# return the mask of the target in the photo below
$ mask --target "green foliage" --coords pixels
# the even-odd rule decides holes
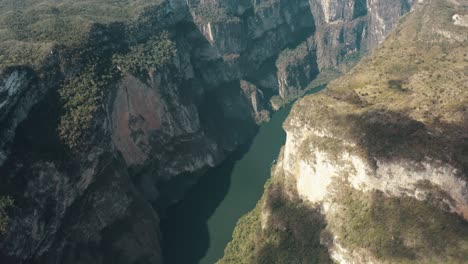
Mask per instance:
[[[283,174],[279,173],[266,183],[264,195],[257,205],[256,208],[239,220],[233,235],[233,239],[226,248],[224,257],[216,264],[266,264],[275,263],[279,264],[302,263],[331,263],[327,250],[320,243],[320,237],[324,222],[319,212],[307,204],[286,195],[284,189],[290,185]]]
[[[277,8],[280,4],[281,6],[281,0],[268,0],[266,1],[257,1],[253,2],[254,4],[254,8],[256,13],[263,12],[268,12],[268,9]]]
[[[287,48],[285,49],[280,53],[276,62],[277,67],[280,68],[285,68],[289,65],[292,64],[296,64],[299,62],[303,61],[304,59],[305,58],[311,54],[309,50],[313,40],[314,39],[310,38],[293,49]]]
[[[388,83],[389,88],[392,89],[397,90],[402,92],[409,91],[402,86],[405,84],[403,80],[389,80]]]
[[[367,1],[365,0],[354,0],[353,16],[353,20],[354,19],[358,17],[365,16],[367,13]]]
[[[6,209],[12,206],[13,206],[14,202],[12,198],[7,196],[8,197],[0,197],[0,235],[6,231],[7,230],[10,219],[6,211]]]
[[[102,104],[103,90],[108,87],[115,77],[115,73],[110,72],[106,73],[98,72],[95,66],[91,66],[83,71],[80,75],[70,81],[61,88],[59,92],[64,111],[59,124],[59,134],[63,141],[72,149],[76,148],[84,143],[84,139],[89,133],[94,123],[94,119]]]
[[[275,206],[272,210],[272,221],[277,222],[271,224],[272,226],[264,232],[263,240],[264,244],[258,254],[257,263],[265,264],[274,263],[282,264],[299,263],[321,264],[332,263],[330,259],[326,248],[320,244],[320,237],[321,231],[324,226],[322,218],[319,212],[311,208],[310,205],[297,201],[290,201],[283,198],[280,200],[275,201]]]
[[[55,45],[62,45],[76,47],[85,42],[92,27],[97,24],[108,24],[116,22],[124,22],[128,25],[138,24],[140,16],[148,17],[156,16],[158,12],[149,12],[161,6],[162,0],[63,0],[59,1],[41,0],[1,0],[0,5],[0,67],[4,67],[19,64],[23,64],[35,66],[39,65],[50,50]],[[22,49],[26,50],[25,54],[18,51]]]
[[[224,257],[216,264],[244,264],[255,263],[256,254],[259,238],[261,235],[261,209],[259,204],[257,204],[256,208],[240,219],[237,224],[233,235],[233,239],[227,246],[224,253]]]
[[[0,25],[0,30],[14,34],[16,40],[36,40],[55,41],[65,38],[74,38],[74,35],[78,35],[76,30],[80,30],[93,23],[101,23],[124,22],[137,17],[150,8],[161,5],[162,1],[158,0],[81,0],[64,0],[59,3],[55,1],[43,0],[4,0],[0,5],[0,9],[1,13],[0,18],[2,22]],[[71,26],[76,31],[69,31]]]
[[[336,232],[339,241],[351,250],[362,248],[367,249],[378,259],[394,263],[421,260],[433,261],[439,263],[461,263],[468,259],[468,225],[459,216],[441,210],[436,204],[425,201],[420,201],[411,197],[388,197],[381,192],[363,193],[350,188],[340,188],[335,201],[342,206],[338,213],[337,218],[329,223],[332,231]]]
[[[355,53],[346,54],[343,58],[343,59],[342,63],[352,66],[353,66],[361,59],[362,55],[362,54],[358,52],[353,52]]]
[[[0,68],[15,65],[37,65],[41,64],[45,54],[50,50],[51,50],[52,46],[48,44],[36,43],[35,44],[15,41],[6,41],[4,42],[0,42]]]
[[[155,70],[170,62],[176,52],[176,47],[174,42],[170,40],[168,32],[162,32],[159,36],[152,38],[145,43],[134,46],[131,47],[129,52],[124,54],[115,54],[113,57],[113,62],[116,66],[125,71],[136,74],[140,74],[147,70]]]
[[[196,18],[201,20],[207,23],[236,22],[239,21],[239,18],[235,16],[228,14],[225,8],[222,7],[217,4],[210,3],[207,3],[203,4],[199,4],[198,6],[194,6],[192,9],[194,14]]]
[[[90,21],[85,19],[67,16],[64,16],[59,13],[50,12],[50,13],[41,15],[40,13],[30,12],[26,10],[17,10],[8,13],[3,17],[5,29],[8,34],[4,40],[15,40],[34,43],[57,43],[69,45],[80,43],[84,36],[89,30],[91,23]]]

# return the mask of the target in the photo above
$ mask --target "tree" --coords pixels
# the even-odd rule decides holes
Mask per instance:
[[[7,208],[13,206],[14,201],[13,200],[11,197],[7,196],[5,197],[0,197],[0,234],[3,234],[7,229],[10,219],[6,211]]]

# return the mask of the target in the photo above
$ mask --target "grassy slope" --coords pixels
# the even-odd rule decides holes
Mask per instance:
[[[0,4],[0,68],[15,64],[38,65],[53,45],[61,45],[72,46],[79,45],[84,39],[94,23],[130,22],[138,17],[149,8],[157,6],[163,1],[159,0],[122,0],[118,1],[112,0],[2,0]]]
[[[389,197],[380,192],[369,192],[365,193],[346,186],[346,183],[336,187],[334,201],[338,209],[328,216],[328,229],[336,236],[336,240],[348,249],[363,255],[369,255],[380,262],[395,263],[464,263],[468,257],[468,223],[461,218],[440,209],[441,199],[436,195],[427,201],[423,202],[411,197]]]

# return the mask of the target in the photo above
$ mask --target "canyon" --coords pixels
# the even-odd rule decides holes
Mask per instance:
[[[421,1],[357,0],[257,0],[63,1],[59,2],[23,0],[1,2],[0,34],[0,195],[14,199],[14,205],[2,210],[8,215],[8,226],[0,237],[0,262],[5,263],[163,263],[161,218],[170,207],[184,199],[188,191],[207,174],[252,140],[261,124],[270,120],[278,108],[346,73],[317,95],[308,95],[297,102],[285,123],[286,144],[274,166],[265,193],[255,209],[240,221],[220,263],[285,263],[292,257],[274,249],[288,239],[290,254],[310,249],[301,261],[309,262],[318,257],[322,263],[329,260],[352,264],[355,259],[370,262],[388,259],[388,254],[365,249],[365,241],[351,239],[357,227],[341,230],[338,223],[357,217],[366,220],[359,210],[345,211],[347,207],[362,207],[374,200],[408,209],[407,203],[416,203],[422,213],[435,212],[438,220],[450,222],[455,227],[448,234],[457,238],[451,260],[458,261],[467,242],[455,234],[467,232],[465,222],[448,214],[467,216],[466,155],[466,69],[461,66],[466,60],[466,4],[461,0],[454,3],[438,0]],[[243,230],[260,243],[248,249],[248,242],[236,248]],[[439,18],[425,27],[415,28],[404,24],[423,25],[430,17]],[[414,47],[432,50],[426,54],[409,53]],[[417,238],[406,236],[402,243],[417,244]],[[425,89],[431,82],[445,90]],[[352,68],[363,57],[377,48],[376,52]],[[418,254],[399,248],[404,256]],[[288,229],[294,234],[289,238],[282,237]],[[297,221],[296,217],[307,216],[308,222]],[[432,70],[430,62],[443,61]],[[310,224],[322,228],[305,231]],[[387,67],[385,61],[401,60]],[[361,198],[349,201],[341,196]],[[437,203],[426,205],[428,198]],[[177,185],[177,192],[167,186]],[[413,38],[416,31],[421,41]]]

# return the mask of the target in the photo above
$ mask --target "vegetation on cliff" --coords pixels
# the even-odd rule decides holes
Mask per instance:
[[[39,0],[6,0],[0,2],[0,68],[18,64],[36,66],[40,64],[54,46],[76,47],[86,41],[89,33],[98,24],[125,23],[128,31],[131,32],[135,25],[149,23],[152,16],[157,16],[161,1],[138,0],[134,1],[126,0],[121,1],[105,0],[92,1],[88,0],[69,0],[61,1]]]
[[[295,263],[332,263],[325,247],[320,244],[321,231],[324,227],[324,221],[319,211],[302,202],[293,191],[293,185],[278,168],[273,168],[274,174],[265,186],[265,193],[254,209],[238,221],[233,236],[233,240],[227,245],[224,256],[217,264],[259,264],[280,263],[284,264]]]
[[[59,134],[63,141],[71,148],[75,148],[79,146],[83,146],[85,137],[92,133],[90,130],[93,126],[95,117],[102,106],[103,94],[105,90],[116,77],[116,72],[108,72],[106,73],[101,70],[96,69],[95,65],[86,68],[79,76],[72,79],[61,88],[59,92],[64,111],[59,124]]]
[[[225,256],[216,264],[265,264],[276,263],[280,264],[301,263],[319,264],[332,263],[324,246],[320,245],[320,230],[323,225],[320,214],[316,211],[305,205],[298,202],[291,202],[287,200],[279,200],[274,202],[276,207],[272,212],[273,216],[278,222],[269,227],[262,229],[262,203],[258,203],[257,207],[239,220],[233,235],[233,239],[228,245],[225,250]]]
[[[302,61],[303,60],[311,54],[310,49],[312,49],[313,45],[313,38],[310,38],[306,41],[305,41],[296,47],[292,49],[288,48],[284,49],[279,55],[276,61],[276,64],[277,68],[282,69],[287,68],[290,64],[295,64]]]
[[[316,92],[326,87],[326,85],[335,79],[341,76],[342,73],[334,69],[323,69],[314,79],[314,80],[307,85],[304,89],[298,90],[289,94],[286,98],[282,98],[281,96],[277,95],[272,96],[270,101],[275,110],[283,107],[288,104],[293,102],[297,99],[302,97],[307,94]]]
[[[160,35],[153,37],[144,43],[133,46],[131,46],[129,52],[125,53],[114,54],[113,59],[113,63],[120,69],[127,72],[135,74],[140,74],[148,70],[155,70],[168,63],[169,63],[175,54],[176,50],[175,43],[170,40],[168,32],[164,31]]]
[[[202,21],[206,23],[215,23],[238,22],[240,21],[239,17],[234,16],[228,13],[227,10],[215,2],[209,2],[201,4],[195,5],[191,8],[195,18]]]
[[[7,208],[13,206],[13,199],[7,196],[4,196],[0,197],[0,235],[6,231],[8,226],[9,221],[9,217],[6,211]]]
[[[468,224],[460,217],[448,212],[441,210],[435,200],[429,201],[420,201],[412,197],[390,197],[379,191],[365,193],[356,190],[343,184],[335,185],[333,202],[337,204],[339,209],[328,220],[328,229],[337,236],[338,241],[348,249],[358,251],[364,249],[369,250],[375,258],[395,263],[405,263],[418,260],[420,262],[456,263],[461,263],[468,259]]]
[[[136,29],[152,22],[160,13],[158,9],[164,1],[149,1],[145,0],[129,1],[115,1],[107,0],[91,1],[87,0],[54,2],[54,1],[9,0],[0,2],[0,68],[16,65],[26,65],[36,68],[52,63],[44,63],[46,57],[53,57],[53,63],[58,62],[61,68],[74,76],[63,76],[67,79],[59,92],[63,110],[58,129],[62,139],[69,147],[74,148],[83,143],[85,136],[89,135],[97,114],[101,108],[105,90],[119,76],[111,62],[112,52],[124,50],[128,45],[128,50],[114,55],[112,61],[122,71],[140,75],[144,70],[153,71],[170,62],[175,53],[175,44],[165,31],[154,37],[136,36]],[[124,40],[117,38],[124,36]]]
[[[108,54],[98,59],[92,56],[84,56],[86,65],[84,69],[76,76],[63,85],[59,92],[63,108],[63,113],[60,120],[59,129],[60,136],[65,143],[72,149],[84,144],[92,133],[91,129],[94,125],[95,119],[99,111],[103,109],[103,99],[106,92],[120,76],[118,69],[123,72],[132,74],[146,78],[148,73],[150,74],[168,64],[174,56],[176,52],[176,48],[175,44],[169,37],[168,32],[163,32],[142,43],[130,46],[128,52],[113,54],[112,59]]]

